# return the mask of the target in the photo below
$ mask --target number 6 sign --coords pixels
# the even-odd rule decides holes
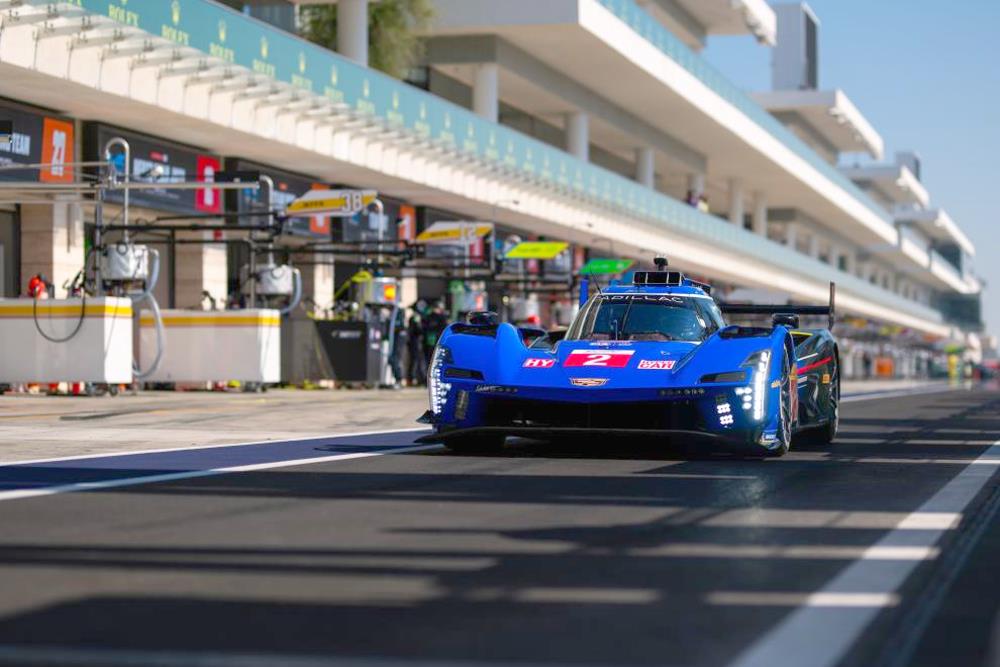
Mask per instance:
[[[635,350],[604,350],[600,351],[584,350],[574,350],[569,354],[564,363],[564,367],[605,367],[622,368],[626,366]]]

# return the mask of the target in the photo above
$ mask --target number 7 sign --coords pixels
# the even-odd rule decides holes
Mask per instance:
[[[569,354],[564,363],[564,367],[604,367],[621,368],[626,367],[635,350],[606,350],[602,351],[582,350],[574,350]]]

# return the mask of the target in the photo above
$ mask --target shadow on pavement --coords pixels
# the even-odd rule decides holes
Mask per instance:
[[[0,601],[0,645],[255,653],[482,663],[723,665],[784,617],[798,603],[776,602],[775,593],[803,596],[821,587],[982,452],[1000,433],[994,394],[875,414],[876,408],[844,419],[844,442],[828,447],[804,447],[782,460],[764,461],[721,456],[686,461],[642,444],[637,449],[569,448],[522,442],[500,456],[406,455],[186,480],[46,499],[54,516],[101,516],[101,520],[35,534],[28,504],[4,506],[7,530],[0,540],[0,577],[7,602]],[[865,641],[874,644],[897,612],[888,608]],[[917,575],[935,567],[928,559]]]

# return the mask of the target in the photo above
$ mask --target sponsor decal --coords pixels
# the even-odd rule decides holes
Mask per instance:
[[[676,364],[675,360],[640,360],[638,364],[638,370],[672,370]]]
[[[806,373],[815,369],[823,366],[833,361],[833,357],[831,356],[798,368],[797,371],[799,374]]]
[[[68,183],[74,180],[73,168],[65,165],[74,161],[74,127],[72,123],[51,118],[45,118],[43,122],[43,137],[41,162],[50,166],[39,171],[39,181],[53,183]]]
[[[513,387],[507,387],[496,385],[478,385],[475,390],[478,393],[511,393],[509,394],[517,393],[517,388]]]
[[[197,210],[210,213],[220,213],[222,209],[221,191],[217,189],[207,188],[196,191],[195,206]],[[212,156],[199,155],[196,160],[197,180],[201,182],[214,183],[215,174],[222,169],[221,160]]]
[[[635,350],[604,350],[600,351],[574,350],[567,357],[564,363],[564,367],[602,367],[621,368],[626,367]]]
[[[829,384],[831,381],[831,375],[828,373],[824,373],[822,376],[822,380],[821,380],[823,384]]]
[[[522,368],[550,368],[554,366],[556,362],[556,359],[536,358],[529,358],[523,361]]]
[[[608,382],[608,378],[571,378],[570,382],[572,385],[582,387],[597,387],[602,386]]]
[[[658,304],[686,304],[685,298],[681,296],[669,295],[641,294],[614,294],[612,295],[604,295],[603,300],[607,302],[632,302]]]

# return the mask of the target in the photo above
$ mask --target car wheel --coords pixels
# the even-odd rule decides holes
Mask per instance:
[[[445,447],[453,452],[461,454],[470,454],[499,453],[503,448],[505,443],[506,437],[500,434],[486,434],[475,436],[468,436],[457,438],[451,438],[444,442]]]
[[[790,363],[787,353],[783,355],[779,405],[778,412],[779,421],[777,431],[777,439],[765,452],[765,456],[772,457],[780,457],[787,453],[791,447],[793,418],[792,411],[792,389],[791,383]]]
[[[839,363],[836,355],[832,363],[830,388],[828,398],[828,421],[819,434],[822,444],[831,444],[835,439],[837,435],[839,427],[839,413],[841,386],[839,372]]]
[[[811,444],[824,445],[830,445],[836,438],[839,427],[839,412],[841,389],[839,370],[839,364],[835,356],[830,373],[830,387],[827,399],[826,422],[817,427],[803,433]]]

